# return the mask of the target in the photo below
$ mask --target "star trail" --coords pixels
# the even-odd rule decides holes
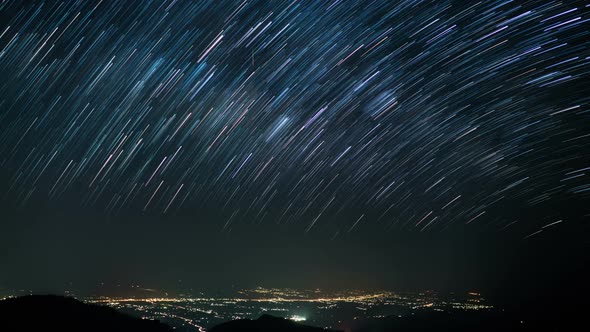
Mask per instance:
[[[40,202],[101,211],[108,215],[170,215],[215,211],[210,221],[221,232],[229,232],[238,225],[278,225],[303,234],[321,232],[332,238],[370,228],[382,232],[443,232],[465,228],[512,233],[527,241],[588,217],[590,210],[580,211],[579,205],[590,198],[590,4],[580,1],[156,1],[3,1],[0,5],[0,167],[2,178],[1,201],[23,209],[34,209]]]

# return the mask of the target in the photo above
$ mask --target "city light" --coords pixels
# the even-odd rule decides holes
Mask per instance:
[[[301,316],[297,315],[293,315],[288,318],[291,320],[297,322],[306,321],[306,317]]]

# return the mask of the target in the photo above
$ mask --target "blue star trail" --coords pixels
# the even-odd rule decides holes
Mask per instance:
[[[3,180],[0,199],[22,209],[34,208],[40,201],[114,214],[170,215],[216,211],[212,221],[220,231],[229,231],[237,225],[282,225],[303,233],[324,232],[331,237],[372,229],[380,231],[442,232],[466,228],[492,232],[512,232],[527,240],[588,217],[590,211],[575,210],[571,202],[588,202],[590,195],[590,3],[577,1],[166,1],[4,1],[0,2],[0,170]]]

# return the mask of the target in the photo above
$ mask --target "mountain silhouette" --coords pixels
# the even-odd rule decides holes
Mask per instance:
[[[84,331],[88,332],[109,331],[123,331],[130,332],[134,331],[151,332],[172,332],[171,328],[158,321],[136,318],[119,312],[114,309],[104,306],[83,303],[73,298],[50,295],[33,295],[7,299],[0,301],[0,331]]]
[[[273,332],[277,331],[284,332],[336,332],[336,330],[330,330],[318,327],[313,327],[300,324],[287,319],[274,317],[269,315],[263,315],[256,320],[244,319],[236,320],[220,324],[210,329],[209,332],[239,332],[243,331],[254,332]]]

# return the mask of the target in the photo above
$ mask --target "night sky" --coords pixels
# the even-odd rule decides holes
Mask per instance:
[[[169,289],[182,286],[226,288],[234,284],[308,287],[477,288],[494,290],[569,278],[584,263],[590,244],[590,4],[583,1],[276,1],[3,1],[0,8],[0,288],[58,289],[69,282],[89,289],[99,281],[134,282]]]

